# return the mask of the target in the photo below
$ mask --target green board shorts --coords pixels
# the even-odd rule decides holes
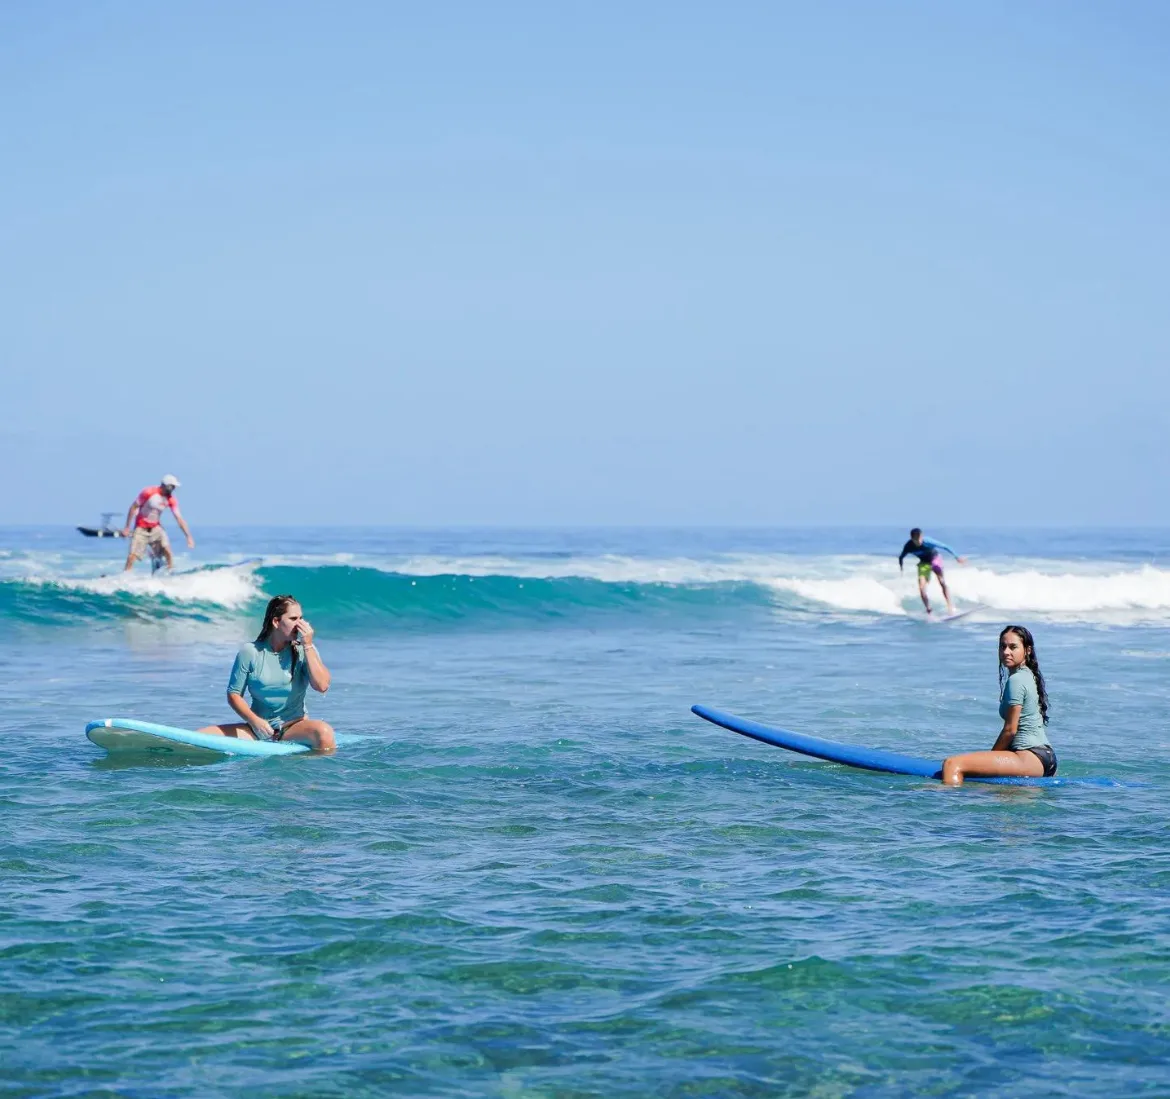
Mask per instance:
[[[919,562],[917,568],[920,580],[929,580],[932,573],[936,574],[941,578],[943,573],[941,557],[936,556],[929,562]]]

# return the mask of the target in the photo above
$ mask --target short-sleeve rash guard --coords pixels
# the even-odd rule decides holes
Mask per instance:
[[[266,642],[248,642],[240,648],[232,669],[227,690],[229,694],[243,695],[246,689],[251,695],[251,707],[257,715],[267,721],[278,720],[283,724],[305,717],[305,696],[308,683],[308,665],[302,654],[298,660],[295,675],[292,671],[293,646],[289,645],[276,654]]]
[[[1011,706],[1018,705],[1022,707],[1016,733],[1011,744],[1013,751],[1048,745],[1049,741],[1039,706],[1039,698],[1036,682],[1032,671],[1025,666],[1012,671],[1005,682],[1000,702],[1000,717],[1007,719]]]
[[[138,509],[135,527],[150,529],[159,525],[163,512],[168,508],[178,514],[177,501],[173,493],[168,497],[162,490],[161,486],[155,485],[144,488],[137,497],[135,502]]]

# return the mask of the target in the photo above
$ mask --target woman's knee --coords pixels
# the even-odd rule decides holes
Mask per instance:
[[[315,731],[316,737],[316,747],[318,751],[333,751],[336,746],[335,734],[332,726],[325,722],[315,722],[316,727]]]

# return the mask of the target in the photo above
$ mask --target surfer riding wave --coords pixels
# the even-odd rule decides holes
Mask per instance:
[[[918,581],[919,593],[927,614],[933,614],[927,591],[932,574],[937,577],[947,606],[948,614],[954,614],[955,610],[944,577],[941,552],[948,552],[960,564],[965,563],[965,558],[960,556],[949,546],[944,543],[925,537],[920,528],[913,528],[910,533],[910,538],[904,545],[898,558],[900,571],[904,569],[904,558],[909,555],[918,557]]]
[[[173,570],[174,561],[169,541],[161,524],[162,516],[169,509],[186,538],[188,548],[194,548],[194,539],[180,511],[175,493],[181,482],[172,474],[166,474],[158,485],[148,486],[141,491],[130,506],[121,535],[131,539],[124,571],[130,571],[137,560],[149,551],[155,560],[164,560],[168,571]]]

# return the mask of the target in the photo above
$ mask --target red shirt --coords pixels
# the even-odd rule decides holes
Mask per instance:
[[[144,488],[136,499],[138,511],[135,527],[140,528],[151,529],[159,525],[163,512],[169,507],[177,517],[180,513],[176,499],[173,493],[168,497],[162,490],[161,484]]]

